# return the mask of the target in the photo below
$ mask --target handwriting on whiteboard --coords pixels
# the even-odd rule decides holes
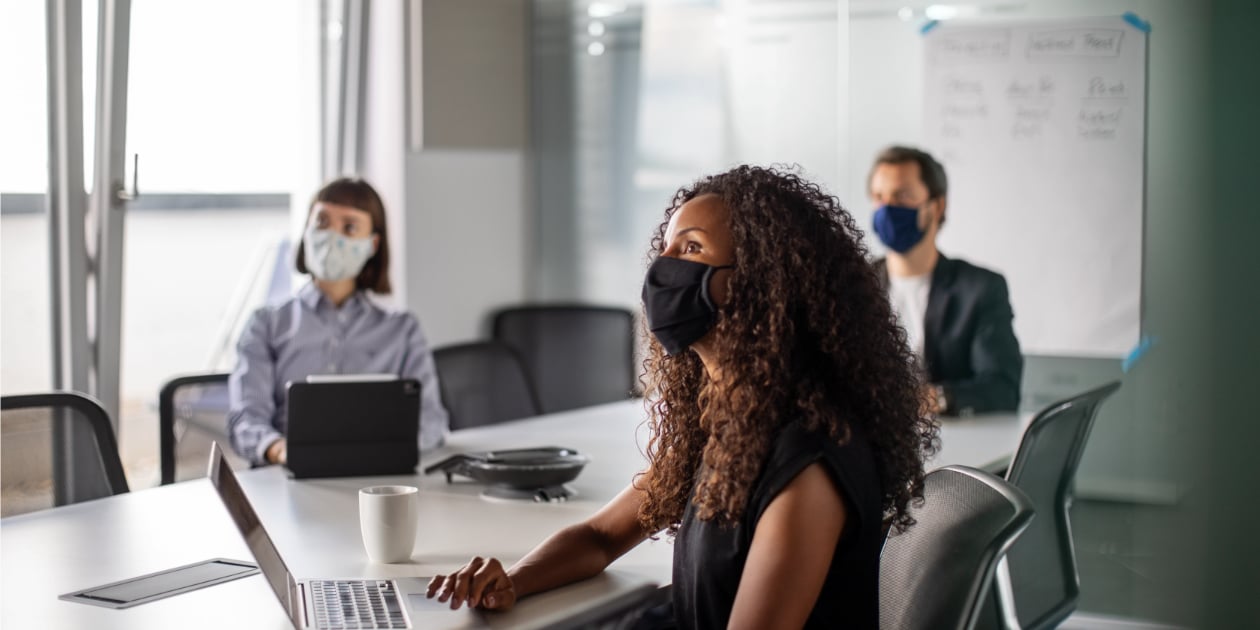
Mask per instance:
[[[1139,332],[1141,267],[1147,39],[1120,17],[1009,22],[944,23],[924,34],[924,146],[942,159],[951,179],[950,206],[957,209],[954,225],[942,233],[943,247],[1006,274],[1021,347],[1051,354],[1090,356],[1127,352]]]
[[[941,33],[930,40],[930,54],[934,64],[955,69],[942,76],[937,128],[941,139],[962,141],[992,133],[983,129],[998,125],[1008,130],[1009,137],[1018,142],[1036,141],[1046,136],[1049,125],[1075,130],[1074,136],[1086,142],[1115,140],[1120,132],[1128,95],[1123,79],[1101,75],[1091,76],[1085,85],[1066,85],[1064,96],[1080,95],[1079,108],[1071,111],[1071,102],[1056,98],[1060,91],[1056,74],[1043,64],[1073,63],[1075,59],[1089,58],[1104,61],[1120,56],[1125,33],[1120,29],[1096,28],[1069,28],[1029,30],[1016,39],[1010,29],[994,28]],[[1013,75],[1001,85],[992,85],[992,72],[983,68],[1017,61],[1010,56],[1013,43],[1024,51],[1025,72],[1021,73],[1012,66]]]
[[[1033,32],[1029,34],[1026,53],[1029,59],[1042,59],[1060,57],[1114,57],[1119,56],[1124,33],[1120,30],[1102,29],[1084,29],[1078,28]]]
[[[998,29],[971,32],[965,31],[934,38],[932,42],[932,52],[937,61],[947,63],[953,62],[964,63],[971,63],[979,61],[1005,61],[1009,55],[1011,35],[1010,31]]]

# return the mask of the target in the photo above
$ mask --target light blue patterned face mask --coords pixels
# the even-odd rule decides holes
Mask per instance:
[[[371,237],[359,238],[350,238],[331,230],[311,228],[305,232],[304,263],[313,276],[321,280],[330,281],[340,281],[356,277],[374,253],[374,249]]]

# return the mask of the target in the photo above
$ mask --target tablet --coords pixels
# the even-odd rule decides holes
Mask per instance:
[[[287,466],[295,478],[414,474],[419,461],[418,439],[420,400],[420,383],[414,379],[401,379],[388,375],[383,378],[348,378],[289,383],[287,387],[288,409],[286,433]]]

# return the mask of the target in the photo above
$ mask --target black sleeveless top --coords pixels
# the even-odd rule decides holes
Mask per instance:
[[[802,471],[815,462],[822,462],[839,490],[846,509],[846,523],[835,549],[819,549],[832,557],[822,590],[806,623],[805,628],[878,628],[878,570],[882,539],[882,493],[870,444],[855,431],[847,444],[840,445],[823,433],[807,433],[798,423],[787,426],[776,439],[753,489],[742,517],[734,524],[698,520],[695,506],[689,501],[674,544],[673,579],[673,608],[679,628],[709,629],[726,628],[758,520],[774,498]]]

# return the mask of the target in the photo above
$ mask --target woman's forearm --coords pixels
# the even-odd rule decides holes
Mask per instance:
[[[564,528],[538,545],[506,572],[517,598],[562,586],[598,575],[615,560],[651,535],[638,520],[637,515],[645,496],[632,483],[595,514],[583,522]]]
[[[621,554],[615,547],[615,543],[587,523],[580,523],[566,528],[549,537],[508,570],[518,598],[596,576]]]

